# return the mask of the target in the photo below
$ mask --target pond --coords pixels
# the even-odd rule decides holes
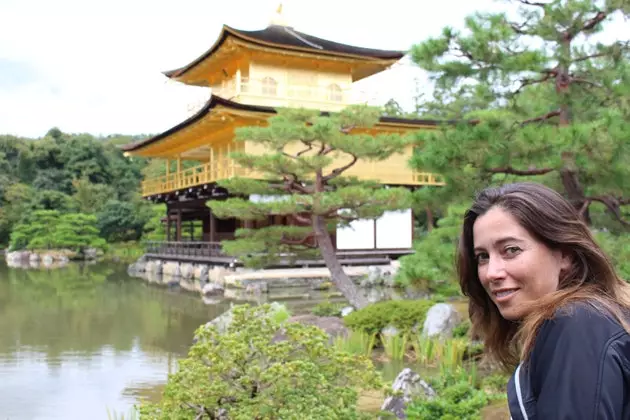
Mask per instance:
[[[107,410],[120,414],[127,413],[140,398],[157,398],[169,372],[177,368],[177,360],[186,356],[196,329],[229,309],[231,303],[243,303],[242,298],[204,300],[198,295],[171,286],[151,284],[127,275],[127,265],[106,263],[87,265],[72,264],[58,269],[20,269],[10,268],[0,259],[0,387],[0,420],[108,419]],[[275,290],[254,300],[282,300],[294,314],[305,313],[322,300],[343,301],[330,292],[296,288]],[[372,301],[388,298],[383,290],[374,289],[368,292]],[[394,377],[397,373],[392,370],[388,376]]]
[[[204,300],[198,295],[173,287],[159,286],[128,276],[126,265],[118,264],[69,265],[59,269],[11,269],[0,259],[0,387],[0,420],[43,420],[108,419],[108,411],[126,415],[140,399],[158,399],[168,374],[177,368],[177,360],[186,356],[196,328],[229,309],[231,303],[243,303],[239,300]],[[306,312],[319,302],[329,299],[330,293],[291,288],[285,291],[279,290],[262,299],[282,299],[294,315]],[[404,362],[376,362],[386,379],[392,380],[403,367]],[[393,291],[373,289],[368,293],[371,301],[403,296],[388,296]],[[339,297],[330,301],[343,301]]]
[[[199,297],[175,290],[150,286],[140,280],[129,278],[123,265],[99,264],[88,266],[70,265],[57,271],[8,269],[2,260],[0,264],[0,383],[0,418],[9,420],[107,419],[107,409],[126,414],[138,398],[154,396],[170,371],[175,368],[177,359],[185,356],[196,328],[230,308],[228,302],[220,302],[210,305],[204,304]]]

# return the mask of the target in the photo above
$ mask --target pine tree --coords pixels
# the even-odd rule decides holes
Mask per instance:
[[[630,2],[626,0],[554,0],[550,1],[516,0],[518,7],[511,13],[478,13],[466,19],[464,31],[445,28],[440,36],[415,45],[411,54],[414,62],[429,72],[434,82],[436,102],[426,107],[441,117],[460,118],[463,123],[434,132],[417,134],[422,151],[414,157],[413,166],[442,174],[449,185],[434,195],[419,198],[443,201],[470,196],[474,190],[492,183],[532,180],[545,183],[561,191],[590,223],[590,204],[597,203],[618,221],[626,226],[630,225],[624,218],[624,206],[630,204],[630,54],[630,44],[627,33],[619,35],[627,39],[603,42],[602,32],[611,27],[612,21],[630,18]],[[444,106],[455,110],[449,114]]]
[[[228,254],[240,256],[247,265],[263,266],[281,258],[313,257],[320,254],[331,273],[332,281],[354,307],[360,308],[367,305],[367,300],[345,273],[337,257],[330,233],[338,226],[346,226],[357,219],[375,219],[386,211],[409,208],[410,194],[406,188],[384,188],[375,180],[361,181],[346,172],[360,161],[382,161],[410,146],[407,138],[397,134],[369,135],[369,129],[377,123],[381,110],[363,106],[351,106],[338,113],[322,114],[318,111],[303,109],[279,109],[276,115],[270,117],[266,126],[243,127],[236,130],[236,142],[246,141],[265,153],[236,152],[231,155],[239,166],[249,171],[248,177],[235,177],[221,183],[233,197],[223,201],[211,201],[207,204],[219,218],[235,217],[242,220],[263,220],[273,216],[285,217],[292,221],[288,226],[273,225],[256,229],[238,229],[235,241],[223,241],[224,249]]]

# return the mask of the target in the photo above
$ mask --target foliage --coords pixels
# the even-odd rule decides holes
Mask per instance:
[[[257,174],[257,179],[238,177],[219,183],[233,194],[250,198],[229,198],[224,201],[213,200],[208,204],[219,218],[235,217],[247,221],[265,221],[271,216],[285,218],[289,226],[278,225],[238,230],[234,241],[225,241],[224,251],[241,259],[249,266],[263,266],[282,258],[312,257],[320,253],[331,272],[333,281],[351,304],[357,307],[365,306],[367,302],[345,274],[336,256],[330,233],[338,226],[348,226],[353,220],[378,218],[386,211],[404,209],[410,207],[410,194],[406,188],[383,188],[374,181],[362,182],[347,174],[358,162],[379,162],[403,151],[408,145],[407,138],[392,133],[372,135],[368,132],[378,121],[381,110],[359,105],[349,107],[340,112],[323,115],[320,111],[305,109],[279,109],[264,127],[244,127],[236,130],[236,142],[247,141],[266,152],[262,154],[249,154],[241,151],[231,154],[236,163],[251,174]]]
[[[489,395],[485,393],[474,369],[470,371],[462,367],[442,374],[429,380],[430,384],[439,396],[431,400],[423,399],[414,400],[409,404],[406,413],[409,418],[421,418],[441,420],[481,420],[481,410],[492,401],[503,396]]]
[[[589,211],[593,203],[603,204],[607,208],[609,217],[627,226],[625,206],[630,203],[626,181],[630,175],[630,169],[626,163],[630,158],[630,63],[630,41],[622,38],[613,42],[605,42],[598,36],[614,18],[628,19],[630,12],[626,1],[584,0],[556,0],[542,3],[520,0],[518,8],[506,13],[478,13],[467,18],[462,32],[447,26],[440,36],[429,39],[413,47],[412,58],[420,67],[428,71],[435,84],[434,96],[441,109],[437,112],[443,117],[460,119],[462,123],[444,126],[441,130],[417,132],[418,151],[412,162],[413,167],[442,174],[449,185],[424,199],[448,203],[472,196],[473,192],[488,185],[524,180],[537,180],[561,191],[590,222]]]
[[[232,308],[233,320],[224,334],[220,334],[215,326],[200,328],[197,332],[198,341],[190,350],[188,358],[181,362],[178,372],[170,375],[161,401],[155,404],[149,403],[140,408],[141,418],[177,420],[195,418],[203,419],[218,418],[220,414],[233,418],[285,419],[320,418],[356,419],[361,417],[357,410],[358,389],[377,389],[383,385],[369,358],[349,354],[329,345],[327,334],[318,328],[295,323],[280,324],[270,317],[270,305],[251,308],[246,305]],[[281,328],[284,339],[276,339]]]
[[[402,333],[411,332],[414,327],[418,325],[422,328],[428,311],[435,302],[428,300],[390,300],[372,304],[366,307],[351,313],[343,318],[345,325],[352,330],[361,331],[369,334],[380,333],[386,326],[393,326]]]
[[[141,238],[144,229],[151,216],[150,210],[146,209],[146,206],[140,203],[124,202],[116,200],[110,200],[105,203],[97,214],[99,231],[102,237],[111,242],[136,241]]]
[[[134,198],[138,194],[142,169],[146,162],[142,159],[127,159],[116,145],[136,140],[132,137],[122,136],[96,137],[86,134],[66,134],[57,129],[51,129],[44,137],[37,139],[30,139],[0,134],[0,245],[8,244],[11,233],[24,215],[37,210],[46,210],[57,211],[61,214],[70,213],[97,214],[109,200],[117,200],[126,203],[133,203],[135,213],[141,213],[138,202]]]
[[[430,292],[439,294],[456,295],[460,292],[456,283],[455,267],[455,254],[462,221],[466,207],[461,205],[454,205],[447,208],[447,216],[438,221],[438,226],[414,244],[415,253],[400,258],[401,265],[396,277],[396,282],[406,285],[411,284],[420,286]]]
[[[38,210],[25,215],[12,232],[10,245],[12,250],[28,249],[33,250],[40,249],[58,249],[63,248],[82,252],[87,248],[97,248],[102,249],[106,247],[105,241],[97,235],[96,216],[79,213],[72,213],[62,214],[55,210]]]
[[[627,234],[617,234],[605,232],[595,232],[595,239],[611,259],[620,277],[629,282],[630,282],[630,242]]]

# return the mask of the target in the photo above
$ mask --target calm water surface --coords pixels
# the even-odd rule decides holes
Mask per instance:
[[[205,305],[198,296],[148,285],[142,281],[127,276],[125,266],[101,264],[81,267],[76,265],[50,271],[38,270],[8,269],[2,259],[0,263],[0,420],[50,420],[107,419],[107,409],[126,414],[139,399],[156,397],[169,374],[176,366],[177,359],[185,356],[196,328],[228,309],[229,302]]]

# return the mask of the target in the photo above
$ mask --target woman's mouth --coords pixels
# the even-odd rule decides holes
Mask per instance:
[[[517,288],[509,288],[504,289],[500,289],[492,292],[495,297],[496,302],[504,302],[511,298],[519,289]]]

